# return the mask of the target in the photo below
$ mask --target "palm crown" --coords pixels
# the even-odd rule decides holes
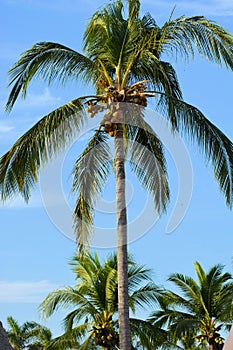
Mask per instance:
[[[56,310],[60,308],[69,310],[63,322],[65,333],[51,341],[50,348],[55,349],[62,345],[65,348],[70,346],[76,347],[79,342],[79,349],[91,349],[95,344],[107,349],[113,349],[119,342],[117,310],[118,312],[117,281],[117,259],[116,254],[111,255],[102,265],[97,254],[94,254],[85,254],[81,256],[75,256],[71,261],[72,268],[75,274],[76,282],[74,287],[62,287],[50,293],[42,303],[40,307],[42,314],[47,317],[51,316]],[[143,266],[139,265],[129,256],[128,274],[129,280],[129,305],[133,315],[136,313],[136,309],[154,305],[160,293],[161,289],[154,284],[150,276],[152,272]],[[140,339],[140,344],[144,344],[145,349],[155,337],[158,343],[163,341],[163,333],[155,332],[155,328],[148,322],[135,318],[131,318],[131,323],[132,327],[131,334],[132,338]]]
[[[170,120],[173,127],[179,131],[187,133],[190,138],[196,140],[208,159],[212,162],[215,176],[219,183],[220,189],[224,192],[227,204],[232,207],[232,144],[222,132],[208,120],[199,110],[184,102],[175,71],[169,62],[163,61],[163,57],[193,57],[195,50],[208,59],[232,69],[232,36],[217,24],[200,16],[186,18],[170,19],[160,28],[150,14],[139,17],[140,2],[128,0],[128,18],[123,18],[123,1],[115,1],[93,15],[87,27],[84,37],[84,55],[60,44],[48,42],[37,43],[30,49],[22,54],[20,59],[9,72],[12,89],[6,107],[10,111],[20,93],[25,97],[28,85],[33,77],[38,76],[50,83],[57,78],[64,83],[69,79],[76,79],[93,84],[97,93],[92,100],[98,105],[102,102],[133,102],[143,104],[147,95],[157,96],[157,107]],[[39,121],[35,126],[19,139],[7,154],[0,159],[0,183],[2,200],[18,192],[28,201],[30,190],[38,179],[38,172],[42,164],[46,162],[68,142],[75,132],[81,128],[85,115],[83,107],[88,98],[79,97],[50,113]],[[156,152],[157,158],[161,160],[161,169],[166,176],[165,163],[160,143],[153,132],[147,133],[135,128],[134,138]],[[108,170],[106,164],[100,170],[98,185],[92,189],[92,193],[100,193],[102,189],[101,182],[105,182]],[[149,191],[154,192],[154,186],[147,186],[148,180],[152,181],[148,170],[142,160],[140,166],[149,175],[139,179]],[[96,133],[90,145],[98,143],[108,153],[104,134]],[[164,196],[159,206],[157,201],[156,205],[161,211],[166,205],[169,195],[167,183],[163,183]],[[146,91],[144,84],[137,84],[138,80],[148,80]],[[93,171],[93,177],[97,176],[97,172]],[[80,196],[78,204],[83,203]],[[91,200],[90,207],[94,204]]]
[[[231,274],[223,272],[223,265],[215,265],[207,273],[198,262],[194,262],[198,283],[193,278],[177,273],[173,274],[168,278],[173,284],[182,293],[166,291],[160,300],[161,309],[151,315],[150,320],[159,327],[167,326],[175,339],[182,340],[196,339],[196,342],[200,344],[207,343],[212,350],[222,348],[223,339],[220,334],[222,329],[228,329],[233,319],[233,305],[232,301],[233,281]]]

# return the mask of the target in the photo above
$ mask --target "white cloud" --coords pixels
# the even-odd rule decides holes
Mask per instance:
[[[18,107],[29,108],[40,108],[46,106],[52,106],[56,105],[61,101],[60,97],[57,97],[53,96],[48,88],[45,88],[43,92],[43,93],[40,94],[32,92],[28,93],[26,99],[22,101],[22,99],[17,105]]]
[[[0,134],[3,133],[7,133],[15,128],[13,126],[3,125],[0,124]]]
[[[40,281],[17,281],[13,282],[5,281],[0,281],[0,303],[36,303],[41,302],[44,297],[50,292],[57,288],[58,286],[46,280]]]

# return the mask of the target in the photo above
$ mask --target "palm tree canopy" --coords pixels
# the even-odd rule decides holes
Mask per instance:
[[[8,332],[7,332],[9,340],[14,350],[21,350],[25,349],[32,350],[44,350],[47,345],[51,339],[52,335],[50,330],[46,327],[39,324],[35,322],[25,322],[22,326],[12,317],[7,317],[7,321],[9,328]]]
[[[233,278],[231,274],[223,271],[223,266],[219,264],[214,266],[206,273],[200,263],[196,262],[194,264],[197,277],[197,282],[191,277],[177,273],[170,275],[168,280],[172,282],[181,293],[175,293],[167,290],[164,295],[160,299],[160,303],[161,309],[151,315],[150,320],[159,327],[167,326],[179,340],[185,335],[195,337],[197,341],[206,341],[210,344],[213,342],[221,344],[222,340],[219,331],[223,328],[229,328],[229,324],[233,321],[233,303],[232,299],[233,287]]]
[[[116,0],[94,13],[87,26],[84,36],[83,54],[60,44],[49,42],[39,42],[22,54],[20,59],[9,71],[11,91],[6,106],[9,112],[21,93],[24,98],[29,84],[33,78],[41,78],[49,84],[55,80],[65,83],[71,79],[91,84],[95,90],[95,94],[89,97],[81,96],[45,116],[17,141],[12,147],[0,160],[0,185],[1,199],[5,200],[19,192],[28,201],[32,189],[37,181],[40,168],[65,146],[82,127],[88,114],[84,110],[85,103],[89,102],[88,113],[93,117],[97,111],[107,111],[105,118],[109,112],[108,103],[128,102],[132,104],[139,103],[145,107],[149,98],[157,97],[157,108],[170,122],[173,128],[190,139],[196,141],[199,147],[213,167],[214,175],[229,207],[233,206],[233,143],[196,108],[184,102],[176,73],[169,60],[194,58],[195,52],[209,60],[232,70],[233,66],[233,36],[216,23],[201,16],[171,18],[160,28],[150,14],[140,15],[140,0]],[[78,159],[73,170],[73,191],[78,194],[74,212],[74,219],[78,243],[82,246],[87,242],[92,232],[95,202],[105,186],[107,178],[111,172],[109,161],[109,135],[114,136],[114,130],[106,129],[103,122],[83,153]],[[127,121],[123,120],[125,127],[124,137],[131,140],[128,152],[131,156],[131,167],[145,189],[153,195],[156,210],[162,214],[169,200],[169,190],[164,153],[161,142],[156,134],[144,120],[142,114],[137,119],[137,124],[131,125],[132,113]],[[86,183],[92,185],[87,188]],[[125,142],[126,149],[129,143]],[[138,149],[138,144],[143,146]],[[94,148],[94,152],[89,151]]]
[[[76,282],[74,287],[62,287],[50,293],[45,299],[40,306],[41,313],[46,318],[51,316],[56,310],[61,308],[69,311],[63,322],[65,333],[52,341],[51,347],[54,348],[62,343],[67,345],[69,341],[79,342],[83,341],[83,337],[86,336],[85,341],[82,346],[86,343],[92,344],[95,338],[98,344],[100,334],[96,331],[102,327],[112,335],[111,342],[115,336],[118,342],[117,333],[118,328],[117,313],[118,308],[117,287],[117,259],[115,254],[111,255],[102,265],[96,253],[94,254],[87,254],[80,256],[76,256],[72,259],[71,264],[76,277]],[[157,298],[160,294],[161,289],[152,282],[150,270],[135,263],[135,261],[129,256],[129,265],[128,269],[129,283],[129,304],[131,311],[135,314],[137,308],[155,305]],[[139,337],[141,331],[142,342],[147,342],[143,337],[143,329],[152,337],[151,325],[135,318],[131,320],[134,325],[132,332],[132,336]],[[140,332],[137,333],[137,324],[140,328]],[[160,336],[162,340],[162,333]]]

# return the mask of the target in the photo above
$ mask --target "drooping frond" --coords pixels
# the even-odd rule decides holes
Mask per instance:
[[[110,171],[110,149],[107,140],[107,135],[97,130],[94,136],[88,144],[84,152],[80,155],[75,164],[73,170],[73,182],[72,191],[78,195],[74,211],[74,224],[78,246],[82,250],[90,238],[93,231],[93,216],[95,204],[105,185]]]
[[[204,154],[208,162],[212,163],[214,175],[219,185],[219,188],[225,196],[226,202],[231,209],[233,205],[233,142],[219,129],[204,116],[202,112],[195,107],[183,101],[159,92],[157,93],[161,95],[159,109],[162,114],[166,115],[171,122],[173,128],[177,129],[181,134],[187,136],[191,141],[195,141],[199,145],[200,149]],[[170,105],[172,102],[174,112],[171,117],[168,111],[167,101],[169,100]]]
[[[95,305],[90,301],[88,299],[85,295],[84,290],[81,288],[64,287],[56,290],[50,293],[44,300],[40,305],[40,309],[41,315],[45,318],[49,317],[59,308],[65,309],[69,309],[75,307],[74,311],[68,314],[65,320],[70,323],[70,317],[73,321],[74,317],[77,322],[88,314],[93,314],[97,312]]]
[[[42,42],[34,45],[28,50],[24,52],[18,62],[10,69],[9,74],[10,79],[9,84],[13,86],[6,105],[6,110],[10,111],[20,93],[25,97],[28,85],[33,77],[40,77],[49,83],[55,79],[57,79],[64,83],[68,80],[73,79],[80,80],[87,82],[93,81],[94,73],[96,68],[93,61],[79,53],[69,48],[57,43],[49,42]]]
[[[161,214],[165,209],[169,199],[169,187],[167,177],[166,164],[162,144],[150,126],[141,118],[137,121],[137,125],[127,125],[127,135],[132,142],[129,143],[128,148],[128,152],[130,156],[131,169],[136,175],[143,186],[152,196],[154,201],[155,209]]]
[[[145,285],[144,284],[141,288],[137,288],[134,292],[130,294],[129,299],[129,303],[131,306],[131,302],[134,307],[131,307],[132,311],[135,312],[137,306],[143,308],[141,309],[145,308],[145,306],[153,308],[157,303],[157,299],[160,294],[161,290],[152,282]]]
[[[142,348],[147,350],[159,348],[164,345],[164,342],[167,341],[167,332],[154,326],[151,322],[138,319],[134,318],[130,318],[131,335],[132,339],[138,339],[140,345],[144,347]]]
[[[5,200],[17,193],[20,193],[26,201],[29,199],[31,190],[38,180],[38,173],[41,166],[47,163],[57,152],[61,151],[80,129],[84,123],[85,117],[82,104],[80,100],[76,99],[55,110],[44,117],[23,135],[17,141],[7,153],[0,158],[0,185],[1,199]]]
[[[89,323],[85,323],[74,327],[71,331],[67,331],[60,336],[56,337],[57,338],[52,339],[46,347],[47,350],[51,350],[70,349],[81,349],[80,344],[82,340],[84,335],[89,331],[90,325]],[[90,339],[89,336],[87,339],[91,340]]]
[[[162,43],[161,50],[167,54],[171,54],[176,56],[178,55],[187,59],[194,56],[195,48],[202,57],[206,57],[207,59],[220,65],[224,64],[228,68],[233,69],[233,62],[232,58],[233,52],[233,35],[223,29],[220,25],[213,21],[208,20],[202,16],[198,16],[188,17],[182,16],[176,19],[166,22],[161,29],[161,41]]]

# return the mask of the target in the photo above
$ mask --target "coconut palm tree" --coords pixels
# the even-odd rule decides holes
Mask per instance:
[[[50,83],[57,79],[64,83],[71,79],[89,83],[96,89],[92,96],[81,96],[46,115],[21,137],[0,160],[0,188],[2,201],[20,192],[27,202],[30,196],[30,191],[38,180],[39,169],[65,146],[82,126],[86,117],[85,107],[91,118],[101,111],[106,113],[103,119],[89,144],[74,166],[73,177],[73,191],[78,194],[74,212],[74,223],[78,244],[81,250],[88,242],[93,230],[93,215],[96,201],[103,189],[110,172],[109,155],[109,136],[113,136],[115,149],[113,166],[115,170],[118,244],[118,269],[120,346],[122,350],[130,350],[130,340],[127,269],[127,213],[125,201],[125,155],[127,150],[131,156],[130,161],[134,172],[145,189],[153,196],[156,210],[160,215],[168,205],[169,193],[165,159],[161,142],[156,134],[141,116],[149,98],[156,99],[157,109],[170,121],[172,128],[194,140],[212,164],[219,187],[225,196],[227,205],[232,207],[233,199],[233,147],[231,141],[196,108],[184,102],[176,73],[172,65],[167,59],[192,58],[196,52],[210,61],[233,69],[233,36],[217,24],[201,16],[171,18],[160,28],[150,14],[140,16],[140,0],[115,0],[96,12],[90,20],[84,35],[84,55],[56,42],[39,42],[22,54],[21,58],[10,70],[10,84],[12,88],[6,106],[7,111],[11,110],[19,95],[26,97],[27,87],[34,77],[40,78]],[[141,106],[140,113],[134,107]]]
[[[35,322],[25,322],[21,327],[19,324],[13,317],[7,317],[7,321],[9,328],[7,333],[10,343],[14,350],[21,350],[25,349],[32,350],[44,350],[51,338],[51,332],[48,328],[41,325]]]
[[[153,313],[150,317],[150,321],[158,327],[166,326],[174,338],[186,343],[193,339],[202,348],[208,344],[209,350],[218,350],[222,349],[223,343],[223,339],[221,335],[221,330],[228,329],[233,320],[233,279],[232,275],[223,271],[223,266],[219,264],[214,266],[206,273],[200,263],[196,262],[194,265],[198,280],[198,283],[191,277],[176,273],[171,275],[168,280],[172,282],[181,293],[176,293],[166,290],[160,300],[161,309]]]
[[[13,350],[13,349],[9,342],[6,331],[5,330],[2,325],[1,320],[0,323],[0,339],[1,349],[4,350]]]
[[[60,347],[64,349],[76,348],[79,343],[79,349],[91,349],[96,346],[107,350],[114,349],[119,345],[118,303],[117,272],[117,259],[116,254],[112,255],[102,264],[99,260],[97,253],[93,254],[85,254],[81,256],[75,256],[72,260],[71,264],[76,277],[76,282],[74,287],[62,287],[50,293],[42,303],[40,307],[42,315],[46,318],[50,316],[58,309],[70,310],[63,321],[65,330],[64,334],[51,341],[49,348],[56,349]],[[129,305],[133,315],[137,308],[155,305],[156,301],[161,289],[156,286],[152,281],[150,276],[151,271],[143,266],[139,265],[129,256],[128,274],[129,286]],[[131,334],[132,343],[143,345],[145,349],[151,349],[152,342],[160,345],[164,340],[164,336],[162,331],[156,330],[154,326],[148,322],[135,318],[129,318],[132,325]]]

